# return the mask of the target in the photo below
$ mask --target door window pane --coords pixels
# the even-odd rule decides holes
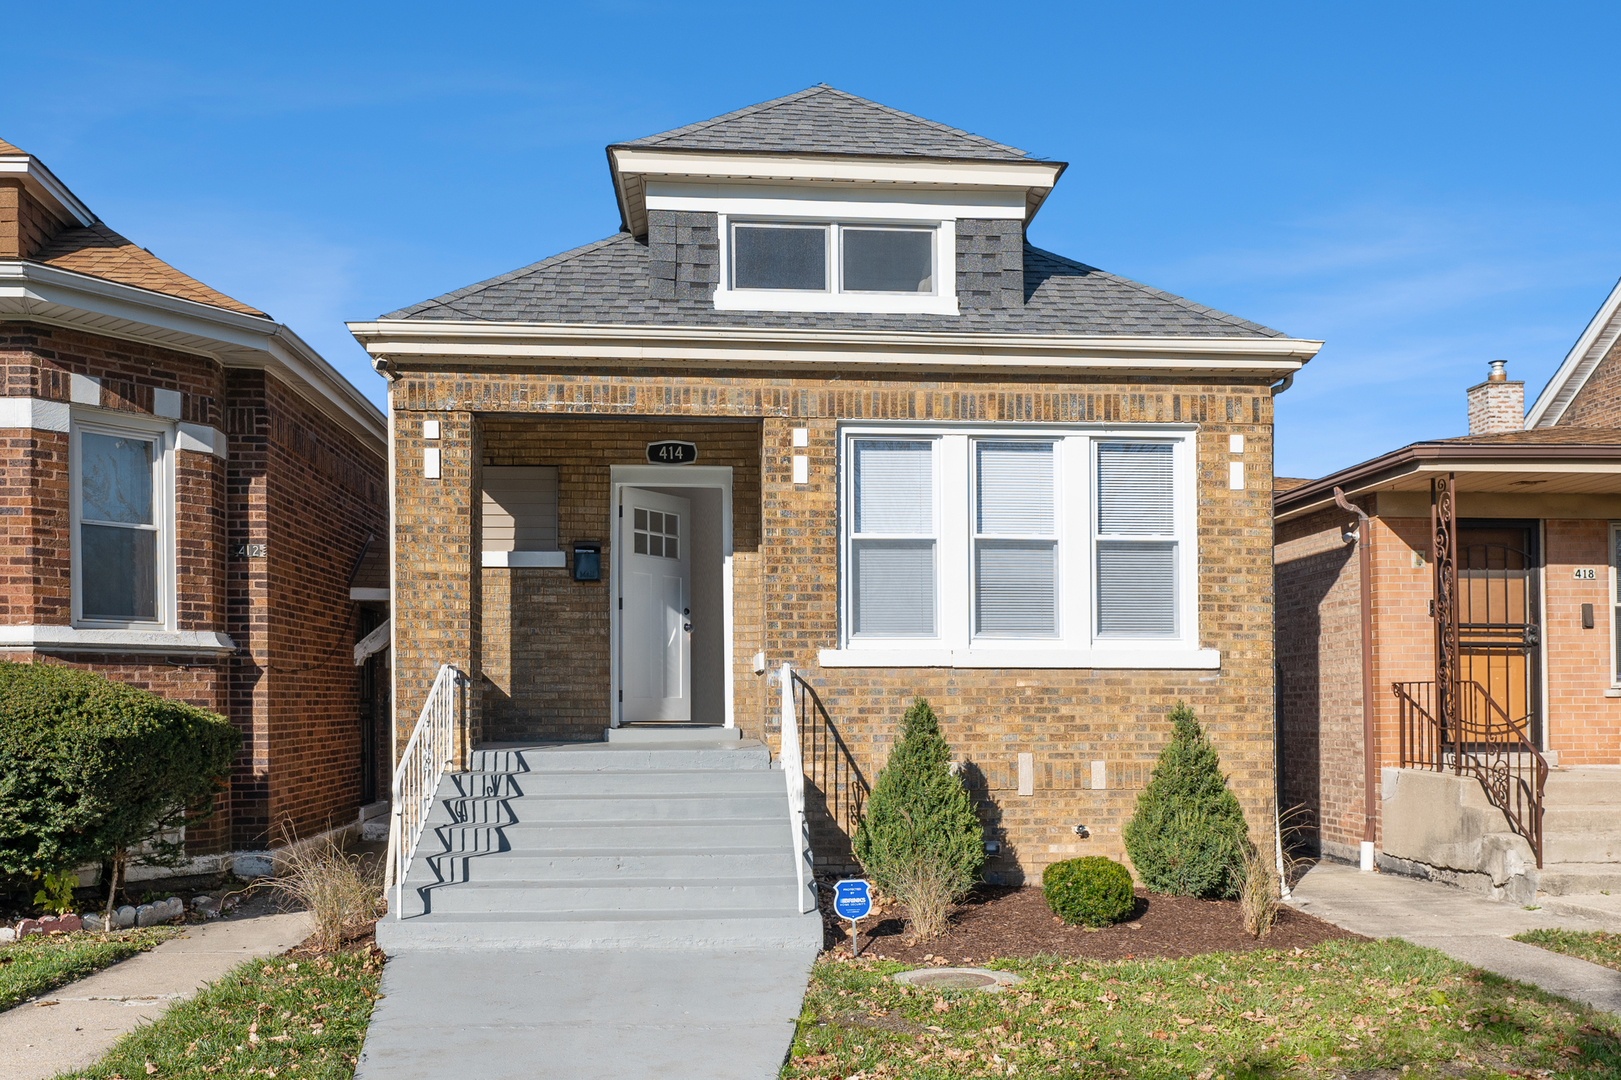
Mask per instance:
[[[156,531],[81,524],[82,590],[82,614],[84,618],[156,621]]]
[[[754,289],[826,291],[827,286],[827,228],[823,226],[804,227],[782,226],[739,226],[733,228],[733,282],[736,289]]]
[[[864,229],[847,227],[841,230],[843,258],[843,290],[850,291],[928,293],[933,291],[933,231],[901,229]]]

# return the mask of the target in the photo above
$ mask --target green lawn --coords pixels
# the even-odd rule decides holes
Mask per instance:
[[[1621,970],[1621,934],[1602,932],[1579,932],[1554,929],[1539,929],[1516,935],[1513,939],[1619,970]]]
[[[1282,1077],[1500,1077],[1621,1075],[1621,1043],[1614,1018],[1451,961],[1440,953],[1396,941],[1360,942],[1334,941],[1300,953],[1215,954],[1175,961],[1007,960],[992,965],[1025,976],[1027,982],[999,993],[911,989],[883,977],[906,966],[886,961],[818,961],[784,1078],[925,1078],[1014,1076],[1186,1078],[1224,1080]]]
[[[191,1078],[259,1076],[323,1080],[348,1080],[352,1075],[376,996],[383,956],[369,948],[298,960],[281,957],[243,962],[192,998],[174,1005],[153,1022],[126,1035],[91,1069],[64,1075],[79,1080],[113,1080],[117,1078]]]
[[[156,927],[118,931],[105,936],[80,933],[48,937],[38,936],[0,946],[0,1010],[8,1009],[30,998],[69,983],[153,947],[180,932],[177,928]]]

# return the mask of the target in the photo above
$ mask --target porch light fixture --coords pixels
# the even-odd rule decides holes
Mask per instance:
[[[601,542],[576,542],[572,545],[573,557],[573,580],[578,581],[601,581]]]

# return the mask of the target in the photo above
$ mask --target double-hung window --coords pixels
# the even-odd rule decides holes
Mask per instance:
[[[72,428],[72,577],[74,620],[81,625],[165,627],[168,623],[172,600],[170,526],[170,439],[166,426],[135,421],[75,418]]]
[[[1107,667],[1214,667],[1220,658],[1198,649],[1195,547],[1194,444],[1189,428],[1123,432],[1001,424],[984,426],[850,424],[841,437],[841,647],[822,653],[824,665]]]

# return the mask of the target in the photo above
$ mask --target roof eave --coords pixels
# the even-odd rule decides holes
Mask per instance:
[[[1525,422],[1527,428],[1555,426],[1604,356],[1621,335],[1621,281],[1618,281],[1579,337],[1558,369],[1527,412]]]
[[[67,226],[85,227],[98,223],[98,217],[81,201],[41,162],[31,155],[0,155],[0,177],[20,178],[31,195]]]
[[[1611,461],[1621,463],[1621,444],[1462,444],[1431,442],[1412,444],[1275,495],[1273,501],[1275,522],[1290,520],[1334,504],[1333,491],[1339,487],[1347,497],[1354,497],[1419,470],[1432,470],[1453,462],[1460,466],[1501,465],[1501,471],[1518,471],[1541,464],[1588,461]]]

